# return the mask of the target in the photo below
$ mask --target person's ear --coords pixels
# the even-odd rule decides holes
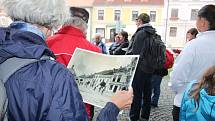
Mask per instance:
[[[205,18],[201,18],[201,27],[206,28],[208,29],[209,27],[209,23]]]

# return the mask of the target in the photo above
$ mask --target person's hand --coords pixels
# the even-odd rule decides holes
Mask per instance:
[[[126,109],[130,108],[133,98],[133,89],[130,87],[128,91],[117,91],[113,97],[112,96],[111,102],[115,104],[120,110],[125,109]]]

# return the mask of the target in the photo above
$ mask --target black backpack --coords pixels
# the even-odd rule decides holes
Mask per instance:
[[[144,30],[144,27],[142,30],[147,33],[147,37],[145,41],[145,47],[143,47],[140,54],[140,58],[144,60],[142,60],[142,65],[146,67],[148,69],[152,71],[150,72],[154,72],[155,70],[163,68],[166,61],[166,47],[162,40],[161,41],[161,36],[156,33],[151,33],[147,31]]]

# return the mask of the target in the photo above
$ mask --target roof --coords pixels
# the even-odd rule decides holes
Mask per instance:
[[[94,0],[66,0],[66,2],[69,6],[80,7],[92,7],[93,5]]]
[[[164,0],[94,0],[93,6],[94,5],[119,5],[126,4],[131,5],[129,4],[136,5],[141,5],[139,4],[146,5],[164,5]]]

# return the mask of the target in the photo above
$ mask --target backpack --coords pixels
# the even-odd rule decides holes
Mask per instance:
[[[143,47],[140,54],[140,59],[142,56],[143,60],[141,60],[145,63],[144,65],[148,67],[152,72],[158,69],[159,69],[163,68],[166,61],[166,47],[162,40],[161,41],[161,36],[159,35],[155,32],[156,33],[151,33],[147,31],[144,31],[145,32],[146,32],[148,40],[146,39],[145,45],[147,46],[145,47]],[[142,29],[144,30],[144,28]]]
[[[172,53],[168,50],[166,48],[166,61],[164,67],[165,69],[169,69],[172,68],[172,67],[174,63],[174,57]]]
[[[7,99],[6,90],[4,85],[10,77],[12,75],[17,71],[23,67],[28,65],[42,60],[47,60],[51,58],[47,56],[42,56],[39,60],[35,59],[25,59],[14,57],[11,58],[6,60],[6,61],[1,64],[0,65],[0,121],[7,121],[7,113],[6,115],[7,111],[6,111],[7,109],[7,105],[8,101]]]
[[[0,80],[0,121],[7,121],[6,114],[7,100],[6,92],[3,81]]]

